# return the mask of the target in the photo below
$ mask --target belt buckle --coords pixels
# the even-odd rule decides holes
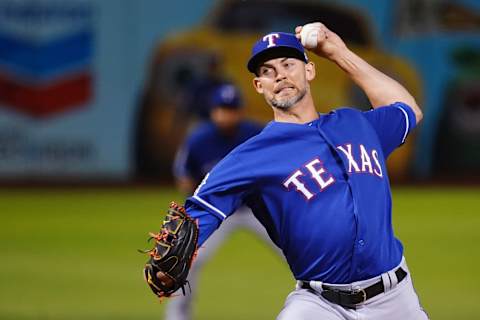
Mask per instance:
[[[367,299],[367,295],[365,290],[363,289],[355,289],[357,290],[353,290],[353,292],[355,295],[359,293],[363,294],[362,295],[362,298],[364,300],[358,303],[364,303]]]

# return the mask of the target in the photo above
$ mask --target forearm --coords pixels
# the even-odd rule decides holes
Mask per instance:
[[[421,120],[423,115],[414,98],[400,83],[381,72],[369,64],[364,60],[349,49],[344,49],[332,59],[352,80],[356,84],[365,92],[373,108],[389,105],[395,102],[402,102],[408,104],[413,110],[416,116],[417,123]]]
[[[415,100],[411,94],[399,83],[373,67],[353,52],[349,50],[343,40],[335,33],[330,30],[323,24],[319,22],[315,22],[302,26],[297,26],[295,30],[297,38],[302,39],[311,51],[318,55],[336,63],[366,94],[373,108],[389,105],[395,102],[402,102],[409,105],[413,110],[416,116],[417,124],[422,118],[422,113]],[[310,34],[316,35],[317,43],[312,45],[307,43],[306,40]]]
[[[199,234],[198,245],[200,248],[203,244],[220,225],[221,221],[216,217],[197,205],[192,202],[187,200],[185,207],[188,213],[191,217],[197,221],[199,228]]]

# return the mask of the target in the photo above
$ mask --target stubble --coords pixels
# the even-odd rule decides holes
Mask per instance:
[[[270,98],[272,99],[267,99],[267,102],[273,107],[285,110],[290,108],[296,104],[298,102],[303,99],[307,92],[307,90],[305,86],[304,88],[295,95],[289,98],[285,99],[275,99],[275,97]]]

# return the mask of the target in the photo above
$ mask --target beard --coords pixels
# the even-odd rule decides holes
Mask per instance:
[[[307,88],[302,88],[304,89],[300,91],[295,95],[291,97],[284,99],[280,100],[273,97],[267,101],[270,105],[276,108],[283,109],[288,109],[292,107],[293,106],[305,96],[307,92]]]

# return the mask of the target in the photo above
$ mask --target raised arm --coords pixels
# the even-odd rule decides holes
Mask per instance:
[[[423,117],[423,113],[418,106],[414,98],[400,83],[381,72],[372,66],[348,48],[340,37],[321,23],[317,22],[307,25],[297,27],[295,30],[297,38],[302,39],[302,29],[306,28],[303,33],[304,38],[303,41],[304,46],[312,52],[337,64],[366,94],[373,108],[389,105],[395,102],[402,102],[410,106],[413,110],[416,116],[416,123],[420,122]],[[311,32],[317,36],[317,44],[309,43],[305,41],[307,36]]]

